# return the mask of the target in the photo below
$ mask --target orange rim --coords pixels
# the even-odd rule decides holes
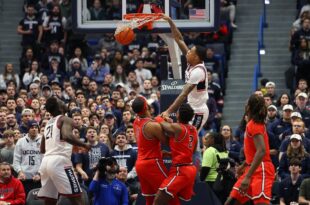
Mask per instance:
[[[126,14],[122,17],[127,20],[136,19],[154,18],[154,20],[152,21],[157,20],[161,18],[163,13],[149,13],[151,14],[143,13],[129,13],[131,14]]]

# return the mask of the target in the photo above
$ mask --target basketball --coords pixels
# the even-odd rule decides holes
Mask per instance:
[[[115,37],[116,41],[123,45],[127,45],[131,43],[134,39],[135,38],[135,34],[133,30],[133,29],[129,28],[131,27],[126,27],[125,29],[117,34],[115,34]]]

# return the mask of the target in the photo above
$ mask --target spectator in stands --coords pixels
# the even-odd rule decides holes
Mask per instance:
[[[55,81],[61,85],[62,85],[64,80],[66,76],[65,72],[62,71],[60,67],[60,65],[57,59],[56,58],[52,58],[50,62],[50,66],[48,74],[47,72],[49,82]]]
[[[137,145],[136,138],[134,131],[133,125],[131,124],[129,125],[128,125],[125,132],[127,141],[129,145],[130,144],[132,147],[134,151],[135,149],[136,153],[138,149]]]
[[[144,68],[144,60],[141,58],[140,58],[136,60],[135,64],[136,68],[135,71],[137,78],[137,82],[141,85],[143,85],[144,80],[149,79],[153,78],[152,77],[152,74],[150,70]]]
[[[101,4],[101,1],[99,0],[95,0],[93,1],[93,5],[89,10],[90,20],[103,20],[107,19],[107,15]]]
[[[280,141],[284,140],[282,135],[284,131],[288,130],[292,128],[291,119],[291,117],[290,117],[293,110],[293,106],[288,104],[283,107],[283,114],[282,118],[277,119],[268,127],[268,131],[273,134],[276,139]]]
[[[22,77],[26,71],[29,71],[31,66],[32,61],[35,60],[36,56],[34,54],[32,47],[29,47],[25,48],[21,58],[20,59],[20,76]]]
[[[279,169],[279,175],[282,180],[286,178],[290,175],[289,170],[290,161],[294,158],[300,159],[301,163],[301,175],[305,178],[309,177],[310,175],[310,157],[308,153],[306,151],[301,141],[302,141],[302,137],[298,134],[294,134],[290,136],[290,142],[287,148],[287,150],[282,156],[280,160]]]
[[[0,111],[0,138],[3,138],[3,134],[4,132],[7,128],[7,123],[6,125],[7,121],[6,116],[7,116],[6,112],[5,112],[1,110]]]
[[[274,105],[269,105],[267,109],[267,114],[266,123],[268,128],[272,123],[276,121],[277,118],[278,120],[277,115],[277,111],[278,111],[276,106]]]
[[[54,4],[50,13],[49,16],[44,19],[43,26],[44,33],[45,35],[44,42],[47,43],[55,40],[59,42],[63,42],[65,44],[67,40],[67,32],[65,29],[67,21],[65,17],[62,16],[61,12],[60,7],[58,4]]]
[[[82,71],[81,61],[77,58],[73,58],[75,59],[71,60],[71,64],[69,73],[69,77],[70,81],[75,88],[78,88],[81,84],[83,76],[85,76],[85,74],[83,70]]]
[[[301,23],[302,27],[294,33],[291,39],[290,45],[291,49],[293,52],[299,49],[301,40],[303,38],[309,38],[310,34],[310,17],[308,16],[301,20]]]
[[[273,104],[271,95],[267,93],[266,94],[265,93],[263,97],[265,102],[266,107],[267,107]]]
[[[30,109],[27,108],[22,111],[21,123],[19,127],[20,130],[22,134],[24,134],[28,133],[28,122],[32,120],[33,120],[33,111],[34,110]]]
[[[269,81],[268,83],[267,81],[265,88],[266,86],[266,91],[267,91],[266,93],[270,95],[272,100],[272,104],[276,104],[278,97],[275,90],[276,86],[274,82]]]
[[[39,64],[37,60],[33,60],[31,63],[31,65],[29,71],[26,71],[24,75],[23,76],[23,85],[24,83],[25,87],[27,87],[36,79],[41,77],[42,75],[41,71],[40,73],[38,69],[39,68]]]
[[[16,87],[14,88],[17,90],[19,90],[20,86],[20,79],[17,73],[15,73],[14,68],[12,63],[7,63],[5,66],[3,74],[0,74],[0,89],[7,89],[7,83],[10,81],[12,81],[16,83]]]
[[[306,108],[308,100],[308,95],[305,93],[302,92],[298,94],[295,100],[296,106],[297,106],[295,110],[296,111],[300,113],[302,117],[306,127],[310,127],[310,111]]]
[[[302,138],[302,144],[307,152],[310,153],[310,141],[309,139],[305,137],[305,126],[304,122],[300,119],[296,119],[296,120],[292,122],[292,134],[299,134]],[[281,159],[282,155],[287,151],[288,146],[290,143],[290,138],[283,140],[281,144],[280,149],[279,159]]]
[[[301,23],[306,17],[310,16],[310,11],[301,11],[298,19],[295,20],[292,25],[291,34],[292,35],[301,28],[302,23]]]
[[[20,205],[24,205],[26,196],[22,183],[12,175],[12,168],[10,164],[6,162],[2,162],[1,164],[0,162],[0,190],[2,190],[1,196],[1,203],[4,205],[8,205],[12,204],[13,205],[15,204]]]
[[[34,5],[30,4],[27,4],[26,12],[26,16],[20,21],[18,26],[17,29],[17,33],[21,35],[22,35],[22,40],[21,45],[25,48],[29,46],[35,46],[36,54],[38,50],[38,48],[36,48],[36,43],[41,43],[43,32],[42,24],[41,20],[36,17],[35,14],[35,10]]]
[[[302,78],[300,79],[299,80],[297,84],[297,90],[298,88],[301,92],[308,93],[308,84],[306,79]]]
[[[45,54],[43,55],[41,63],[41,70],[43,73],[44,74],[49,74],[50,70],[51,72],[50,64],[51,60],[56,58],[59,64],[59,68],[62,72],[66,72],[66,67],[65,60],[64,56],[59,53],[59,41],[55,40],[52,41],[48,41],[50,42],[49,48]]]
[[[116,50],[113,58],[111,61],[110,65],[111,67],[111,73],[115,75],[117,71],[117,67],[120,65],[123,69],[123,70],[128,72],[130,68],[130,64],[128,60],[129,59],[124,58],[124,56],[121,50]]]
[[[41,178],[39,172],[39,168],[41,164],[42,158],[43,156],[40,151],[41,137],[38,133],[39,129],[39,126],[37,122],[31,119],[28,123],[28,133],[22,138],[17,141],[14,152],[14,157],[13,164],[14,170],[18,173],[18,177],[23,183],[26,193],[28,193],[31,189],[38,188],[41,186],[40,182]]]
[[[233,138],[232,131],[231,127],[227,125],[223,125],[220,130],[220,132],[223,136],[225,141],[227,152],[228,150],[228,156],[233,159],[234,159],[235,162],[239,162],[239,157],[241,146],[239,142],[238,142]]]
[[[13,114],[7,114],[6,120],[7,124],[7,129],[16,130],[16,129],[20,131],[19,126],[17,123],[16,116]]]
[[[105,159],[100,159],[97,166],[98,167],[89,188],[89,192],[94,194],[94,204],[104,204],[123,205],[128,204],[128,191],[125,185],[117,179],[116,180],[116,175],[119,171],[119,166],[114,158],[107,158]]]
[[[309,43],[307,38],[301,38],[300,40],[300,44],[298,48],[293,54],[293,64],[297,66],[296,76],[296,80],[297,82],[301,79],[303,78],[307,80],[307,83],[310,83],[309,81],[310,77],[310,73],[307,68],[310,66],[310,54]]]
[[[131,126],[132,119],[132,115],[130,111],[129,110],[125,110],[122,114],[122,119],[120,127],[118,129],[119,132],[125,132],[125,131],[130,124]]]
[[[88,127],[86,133],[87,142],[91,145],[91,149],[87,152],[79,153],[74,155],[74,161],[76,165],[76,169],[79,174],[80,174],[81,178],[86,184],[88,186],[91,181],[91,177],[93,176],[93,171],[100,159],[100,158],[109,156],[109,151],[108,147],[104,144],[98,142],[98,138],[97,131],[94,127]]]
[[[237,27],[237,25],[235,23],[236,7],[235,5],[236,1],[234,0],[221,0],[221,12],[227,13],[229,14],[229,18],[230,22],[232,28],[236,29]]]
[[[61,13],[67,20],[70,16],[71,18],[71,6],[72,8],[71,0],[62,0],[60,4]]]
[[[83,54],[83,52],[81,48],[82,47],[76,47],[74,50],[73,56],[72,57],[69,61],[69,68],[71,68],[72,65],[73,67],[74,61],[73,62],[74,58],[77,62],[76,58],[77,60],[78,58],[80,65],[80,67],[83,72],[87,72],[86,71],[88,67],[88,64],[86,59]],[[70,71],[70,69],[68,70]]]
[[[310,202],[310,179],[307,179],[303,180],[301,184],[299,193],[298,202],[300,205],[307,204],[309,204]]]
[[[115,71],[113,77],[113,83],[116,85],[120,83],[121,83],[125,85],[127,84],[126,74],[125,70],[121,64],[117,64],[119,65],[116,65]]]
[[[281,118],[283,115],[283,107],[288,104],[291,104],[291,100],[289,94],[287,93],[282,93],[279,97],[275,105],[277,106],[278,114]]]
[[[94,80],[99,84],[103,84],[105,76],[110,72],[110,69],[104,65],[102,63],[102,59],[100,55],[101,54],[96,54],[94,58],[94,60],[90,67],[89,66],[86,73],[88,77]]]
[[[6,130],[3,134],[4,147],[0,150],[0,162],[7,162],[11,165],[13,164],[13,160],[15,145],[14,139],[15,135],[15,132],[12,130]],[[2,142],[1,143],[2,145]]]
[[[292,158],[289,163],[289,169],[290,175],[280,182],[279,187],[279,189],[280,205],[284,205],[291,204],[291,202],[292,202],[298,203],[299,189],[302,182],[303,178],[300,174],[302,164],[301,163],[299,159],[293,158]]]
[[[114,112],[108,111],[107,111],[105,115],[104,125],[105,123],[109,128],[112,138],[115,139],[115,138],[114,134],[115,135],[117,131],[118,126],[117,128],[116,118],[114,114],[112,113]]]

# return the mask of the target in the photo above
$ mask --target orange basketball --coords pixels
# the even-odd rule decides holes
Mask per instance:
[[[117,34],[115,34],[115,37],[116,41],[123,45],[127,45],[131,43],[134,39],[135,38],[135,34],[133,30],[133,29],[129,28],[131,27],[126,27],[125,29]]]

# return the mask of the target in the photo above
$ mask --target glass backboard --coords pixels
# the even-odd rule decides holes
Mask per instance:
[[[78,0],[72,1],[73,7],[73,21],[74,29],[79,32],[114,32],[118,21],[124,20],[122,15],[132,13],[164,13],[170,16],[174,21],[179,29],[184,32],[194,31],[199,32],[212,31],[216,30],[219,24],[219,0]],[[164,33],[171,32],[168,23],[162,20],[159,20],[154,23],[154,28],[152,32]]]

